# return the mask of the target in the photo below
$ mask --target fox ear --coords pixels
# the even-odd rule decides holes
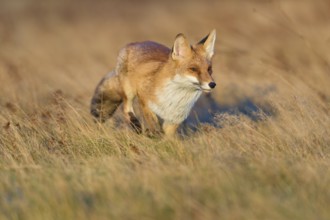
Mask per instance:
[[[182,34],[178,34],[176,37],[173,47],[172,52],[172,59],[175,60],[181,60],[186,58],[190,55],[191,51],[191,47],[188,41],[184,35]]]
[[[209,59],[211,59],[214,54],[214,50],[216,37],[216,31],[214,28],[208,35],[201,40],[198,44],[202,44],[206,52],[206,57]]]

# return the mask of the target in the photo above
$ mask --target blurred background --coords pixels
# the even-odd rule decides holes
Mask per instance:
[[[118,51],[127,43],[137,41],[152,40],[171,47],[175,36],[179,33],[185,33],[193,44],[201,39],[213,28],[217,30],[216,53],[214,60],[214,76],[218,86],[211,96],[222,109],[237,109],[243,112],[245,107],[252,108],[269,108],[270,97],[275,94],[281,97],[301,96],[326,103],[330,100],[329,73],[330,25],[330,2],[325,0],[287,0],[265,1],[259,0],[187,1],[153,1],[149,0],[135,1],[88,1],[84,0],[80,1],[51,0],[47,1],[31,0],[0,0],[0,80],[0,106],[10,108],[17,104],[27,112],[33,112],[35,108],[49,103],[49,99],[57,94],[63,96],[74,106],[89,111],[89,103],[95,87],[103,75],[114,68]]]

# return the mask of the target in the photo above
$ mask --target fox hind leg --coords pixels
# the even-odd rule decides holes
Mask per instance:
[[[136,116],[134,112],[133,105],[133,101],[135,97],[133,94],[126,94],[123,101],[123,107],[126,119],[127,119],[130,125],[138,134],[142,133],[142,127],[140,122]]]

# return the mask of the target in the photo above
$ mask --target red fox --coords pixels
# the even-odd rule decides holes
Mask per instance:
[[[133,105],[133,100],[137,97],[141,109],[145,120],[145,128],[152,132],[163,131],[167,137],[175,134],[178,127],[188,116],[193,106],[203,92],[209,93],[216,85],[212,77],[212,58],[214,54],[214,50],[216,37],[216,31],[212,30],[208,35],[195,45],[191,45],[183,34],[178,34],[175,39],[172,49],[158,43],[150,41],[131,43],[120,50],[115,70],[106,75],[97,86],[91,102],[91,113],[102,122],[111,117],[119,105],[123,102],[123,108],[125,116],[129,123],[138,132],[142,132],[142,127],[134,112]]]

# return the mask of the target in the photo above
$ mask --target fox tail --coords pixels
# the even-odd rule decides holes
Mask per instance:
[[[91,114],[95,117],[98,122],[104,122],[113,115],[116,110],[123,100],[122,96],[123,92],[119,82],[118,76],[115,71],[112,71],[103,78],[99,83],[95,91],[91,101],[91,106],[90,110]]]

